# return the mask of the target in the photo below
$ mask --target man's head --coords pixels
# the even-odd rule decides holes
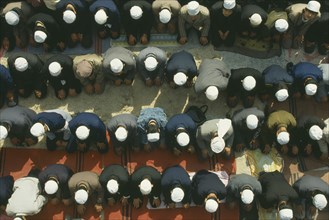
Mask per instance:
[[[217,210],[219,205],[217,201],[217,198],[215,197],[209,197],[211,198],[207,198],[205,204],[205,208],[208,213],[215,213]]]
[[[243,88],[247,91],[250,91],[255,88],[256,84],[256,81],[254,77],[250,76],[246,76],[242,81]]]
[[[173,81],[174,79],[174,83],[179,86],[180,86],[184,85],[187,81],[187,77],[185,73],[181,72],[177,72],[174,76]]]
[[[210,86],[206,89],[205,93],[207,98],[212,101],[216,100],[218,96],[219,92],[218,88],[215,86]]]
[[[59,62],[55,62],[57,61],[50,63],[48,67],[49,72],[51,76],[58,77],[56,76],[60,75],[61,71],[62,71],[62,67]]]
[[[56,193],[57,192],[59,188],[58,181],[56,177],[53,177],[49,178],[45,184],[44,191],[45,189],[45,191],[48,195],[52,195]]]
[[[110,61],[110,67],[113,73],[118,74],[122,72],[124,66],[123,62],[119,59],[118,58],[114,58],[114,59]]]
[[[223,138],[217,136],[212,138],[210,144],[211,150],[215,153],[220,153],[224,150],[225,146],[225,142]]]
[[[278,205],[278,209],[280,220],[291,220],[293,217],[293,210],[292,210],[290,205],[288,205],[286,201],[280,201]]]
[[[153,185],[152,184],[149,179],[146,178],[142,180],[139,186],[140,190],[143,195],[147,195],[151,193]]]
[[[39,137],[45,134],[46,130],[45,131],[45,127],[42,123],[38,122],[34,124],[30,129],[30,133],[35,137]]]
[[[101,25],[105,24],[108,18],[108,15],[107,15],[105,10],[104,9],[100,9],[95,13],[94,18],[95,22],[100,25]]]
[[[8,135],[8,130],[6,126],[2,125],[0,125],[0,140],[1,140],[5,139]]]
[[[133,6],[132,8],[131,6],[130,13],[131,18],[134,18],[132,19],[137,20],[141,18],[143,14],[143,11],[141,7],[137,6]]]
[[[76,72],[80,77],[87,78],[91,76],[93,69],[91,63],[86,60],[82,60],[82,61],[78,63],[76,68]]]
[[[63,20],[68,24],[72,24],[76,19],[76,12],[75,8],[72,4],[68,4],[66,7],[65,11],[63,13]]]
[[[125,127],[121,126],[120,126],[116,129],[115,134],[115,136],[118,141],[122,142],[126,140],[128,135],[128,132]]]
[[[251,26],[255,27],[259,26],[262,22],[262,18],[261,17],[258,13],[254,13],[249,19]]]
[[[119,184],[117,180],[113,179],[110,179],[107,183],[107,189],[109,193],[113,194],[117,193],[119,188]]]
[[[155,122],[157,121],[153,119],[148,122],[147,134],[147,138],[149,142],[156,142],[160,140],[160,130],[157,122]]]
[[[317,125],[314,125],[310,127],[309,131],[309,135],[312,140],[318,141],[322,138],[323,134],[323,130]]]
[[[27,70],[28,69],[28,65],[29,65],[27,60],[23,57],[19,57],[15,59],[14,64],[16,70],[20,72],[23,72]]]
[[[146,70],[150,71],[154,71],[157,68],[158,62],[155,57],[151,56],[150,56],[146,58],[144,62]]]
[[[252,203],[254,199],[254,194],[252,190],[248,189],[244,189],[241,193],[241,200],[243,203],[248,205]]]
[[[310,78],[306,78],[308,79],[305,79],[305,91],[306,95],[312,96],[316,94],[317,90],[317,83],[314,79]]]
[[[277,141],[280,145],[284,145],[288,143],[289,143],[290,139],[290,135],[287,131],[286,127],[282,126],[278,128],[277,133]]]
[[[161,23],[166,24],[170,21],[172,15],[170,9],[164,8],[166,9],[162,9],[159,14],[159,19]]]
[[[8,11],[5,15],[5,19],[7,23],[8,24],[12,26],[14,26],[18,24],[20,20],[19,14],[16,11],[12,10],[10,11]]]
[[[311,20],[315,18],[320,11],[321,5],[319,2],[315,1],[309,1],[306,7],[303,11],[303,20],[307,22],[309,20]]]
[[[176,137],[176,140],[179,146],[184,147],[188,145],[190,141],[190,138],[188,134],[185,129],[178,129],[178,130],[177,134],[178,133]]]
[[[321,211],[322,210],[327,206],[327,200],[325,196],[321,193],[316,194],[313,198],[312,196],[312,201],[314,206]]]
[[[200,10],[200,6],[198,2],[196,1],[190,1],[187,5],[187,11],[190,16],[194,16],[198,15],[198,14]]]
[[[90,132],[90,129],[88,127],[84,126],[79,126],[76,130],[75,135],[76,133],[77,138],[82,141],[86,140],[89,136]]]
[[[274,25],[276,30],[281,33],[282,33],[288,30],[289,26],[289,22],[288,24],[287,20],[283,19],[278,19],[275,21],[275,25]]]
[[[178,186],[174,188],[171,192],[171,200],[176,203],[181,202],[183,199],[185,195],[184,191],[180,186],[179,188]]]
[[[85,204],[87,201],[89,196],[88,193],[88,188],[86,184],[85,183],[82,183],[78,184],[78,189],[75,193],[74,198],[77,203],[81,205]]]

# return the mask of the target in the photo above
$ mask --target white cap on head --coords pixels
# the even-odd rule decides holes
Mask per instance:
[[[44,43],[47,37],[47,34],[45,32],[38,30],[34,32],[34,40],[38,43]]]
[[[19,57],[15,59],[14,65],[17,71],[22,72],[26,70],[27,70],[28,66],[28,62],[25,58],[21,57]]]
[[[176,138],[176,140],[179,145],[179,146],[184,147],[188,145],[190,141],[190,139],[189,135],[185,132],[182,132],[178,134]]]
[[[309,130],[309,135],[312,140],[316,140],[317,141],[321,139],[323,135],[323,132],[321,128],[317,125],[313,125]]]
[[[313,205],[318,209],[321,211],[322,210],[327,206],[327,201],[326,197],[322,194],[316,194],[313,198]]]
[[[141,7],[134,5],[136,6],[131,7],[130,12],[131,17],[135,20],[137,20],[141,18],[142,17],[143,11]]]
[[[90,129],[85,126],[79,126],[76,131],[75,133],[76,133],[77,138],[81,140],[85,140],[89,137],[90,131]]]
[[[289,26],[289,22],[288,24],[287,20],[283,19],[277,19],[275,22],[275,27],[278,32],[282,33],[288,30]]]
[[[261,24],[262,20],[261,16],[257,13],[255,13],[248,19],[250,20],[250,24],[253,26],[257,26]]]
[[[319,13],[320,11],[321,4],[317,1],[309,1],[306,7],[307,9],[313,12]]]
[[[171,13],[168,9],[164,9],[160,11],[159,15],[159,19],[161,23],[166,24],[170,21],[171,17]]]
[[[205,93],[207,98],[212,101],[216,100],[218,96],[219,92],[217,87],[215,86],[210,86],[207,88]]]
[[[317,90],[317,85],[313,83],[310,83],[306,85],[305,88],[305,93],[310,96],[312,96],[316,94]]]
[[[100,9],[95,13],[94,18],[95,22],[100,25],[101,25],[105,24],[108,18],[108,16],[105,11],[104,9]]]
[[[153,71],[157,68],[158,62],[155,57],[149,56],[151,57],[147,57],[144,62],[145,66],[145,68],[149,71]]]
[[[45,131],[44,126],[40,123],[38,122],[34,124],[30,129],[31,134],[35,137],[39,137],[43,135],[44,135]]]
[[[254,194],[253,191],[250,190],[250,189],[246,189],[242,191],[241,196],[241,201],[245,204],[250,204],[252,203],[254,198]]]
[[[279,214],[280,220],[291,220],[293,217],[293,213],[292,209],[284,208],[286,209],[281,209],[279,212]]]
[[[216,212],[218,208],[219,204],[218,206],[218,202],[213,199],[207,199],[206,203],[205,204],[205,208],[207,212],[212,213]]]
[[[115,136],[118,141],[122,142],[126,140],[128,135],[128,131],[123,127],[121,126],[117,128],[115,132]]]
[[[148,179],[143,179],[145,180],[142,180],[139,186],[140,188],[141,193],[144,195],[148,195],[152,190],[153,185],[151,183]]]
[[[116,58],[114,58],[114,59],[110,61],[110,66],[111,70],[115,73],[120,73],[123,69],[123,63],[120,59]]]
[[[74,198],[77,203],[83,205],[81,204],[85,204],[86,203],[88,199],[88,195],[87,191],[83,189],[80,189],[76,191],[75,194]]]
[[[8,135],[8,131],[6,127],[1,125],[0,126],[0,140],[5,139]]]
[[[13,220],[22,220],[24,219],[20,216],[16,216]]]
[[[286,100],[289,96],[288,90],[286,89],[282,89],[278,90],[275,94],[275,96],[279,102],[282,102]]]
[[[109,193],[114,194],[118,192],[119,186],[118,182],[116,180],[112,179],[110,179],[107,183],[107,188],[108,192],[111,192]]]
[[[284,131],[280,132],[277,136],[277,141],[280,145],[284,145],[288,143],[290,139],[290,136],[288,132]]]
[[[13,26],[18,24],[20,19],[18,13],[14,11],[10,10],[12,11],[8,11],[5,15],[5,19],[7,23],[8,24]]]
[[[176,187],[172,190],[171,195],[171,200],[176,203],[181,202],[183,199],[185,194],[183,190],[179,187]]]
[[[236,5],[236,1],[234,0],[224,0],[223,6],[224,8],[229,10],[234,8]]]
[[[54,180],[48,180],[45,184],[45,185],[44,189],[47,194],[50,195],[55,194],[58,190],[59,186],[58,188],[58,183]]]
[[[251,114],[247,116],[246,121],[247,127],[251,130],[252,130],[256,129],[258,125],[258,121],[259,121],[256,115],[252,114]]]
[[[150,142],[155,142],[159,141],[160,137],[160,135],[157,131],[156,133],[148,133],[147,136],[147,140]]]
[[[198,14],[200,9],[200,6],[198,2],[196,1],[190,1],[187,5],[187,11],[189,15],[194,16]]]
[[[72,24],[76,19],[76,14],[71,10],[65,10],[63,14],[63,20],[68,24]]]
[[[256,81],[254,77],[250,76],[246,76],[243,80],[243,82],[242,83],[245,90],[249,91],[255,88],[256,84]]]
[[[218,137],[214,137],[211,141],[210,146],[211,146],[211,150],[215,153],[220,153],[224,150],[225,146],[225,142],[223,138],[216,136]]]
[[[58,76],[61,72],[62,68],[60,64],[61,63],[56,62],[52,62],[48,67],[48,68],[50,75],[54,76],[54,77]]]
[[[180,86],[184,85],[187,81],[187,77],[183,72],[179,72],[175,74],[173,79],[175,84],[179,86]]]

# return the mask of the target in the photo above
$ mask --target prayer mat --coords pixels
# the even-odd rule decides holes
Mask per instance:
[[[246,39],[239,36],[238,36],[233,46],[232,47],[228,47],[224,46],[216,47],[213,49],[220,51],[226,51],[230,52],[237,53],[247,56],[262,59],[267,59],[276,56],[281,56],[281,49],[279,45],[280,44],[273,44],[271,47],[270,43],[269,43],[262,41],[251,39]]]
[[[310,97],[312,98],[306,99],[302,98],[294,99],[294,102],[293,102],[295,110],[295,116],[297,117],[303,115],[315,115],[325,120],[326,119],[329,117],[329,102],[325,103],[320,103],[316,101],[314,97]],[[315,107],[316,105],[316,109]]]

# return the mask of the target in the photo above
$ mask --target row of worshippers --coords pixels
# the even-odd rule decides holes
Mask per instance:
[[[95,25],[99,38],[118,38],[123,27],[129,45],[134,45],[138,42],[145,45],[149,43],[152,26],[160,33],[167,32],[172,34],[178,32],[177,40],[181,44],[187,43],[191,29],[197,30],[201,45],[206,45],[211,41],[215,47],[222,45],[233,46],[237,35],[248,38],[262,40],[273,43],[280,43],[286,49],[299,47],[305,44],[305,52],[313,53],[317,45],[320,53],[325,55],[328,50],[329,36],[328,25],[329,20],[328,12],[325,12],[322,21],[320,12],[321,4],[317,1],[310,1],[306,4],[301,3],[293,4],[286,8],[280,8],[275,4],[266,10],[256,4],[247,4],[242,7],[233,0],[218,1],[208,9],[206,6],[201,5],[196,1],[191,1],[181,6],[178,0],[158,0],[154,1],[142,0],[134,0],[126,1],[119,9],[113,0],[97,0],[93,1],[75,0],[56,0],[50,10],[46,12],[40,12],[24,1],[7,3],[1,13],[2,22],[1,28],[6,30],[1,38],[2,46],[7,50],[11,50],[16,46],[24,48],[29,44],[35,46],[42,45],[46,52],[56,48],[62,51],[67,47],[73,47],[80,42],[82,46],[87,48],[92,45],[93,37],[91,27]]]
[[[196,93],[206,97],[212,101],[216,100],[221,91],[227,90],[227,105],[232,108],[236,106],[241,97],[244,107],[252,107],[257,94],[263,103],[272,97],[280,101],[285,101],[291,95],[295,97],[306,96],[315,96],[317,101],[327,102],[329,93],[329,64],[321,64],[317,66],[309,62],[301,62],[296,64],[288,63],[286,68],[278,65],[271,65],[261,72],[251,67],[235,68],[230,69],[224,61],[217,58],[209,59],[203,59],[198,69],[196,61],[190,52],[183,50],[175,52],[168,58],[165,51],[156,47],[148,47],[142,50],[137,56],[131,51],[122,47],[111,47],[102,55],[91,54],[79,55],[73,58],[63,54],[56,54],[42,57],[28,52],[12,52],[7,60],[8,69],[0,64],[1,88],[1,107],[6,101],[8,106],[14,106],[18,101],[17,94],[22,97],[27,97],[34,93],[37,98],[44,98],[47,93],[47,85],[50,84],[54,89],[57,98],[64,99],[68,96],[75,97],[83,90],[88,94],[102,94],[107,80],[118,86],[122,84],[131,85],[137,73],[148,87],[154,85],[159,86],[166,80],[173,89],[181,86],[192,87],[196,77],[194,87]]]
[[[158,208],[162,203],[164,207],[170,208],[181,207],[188,208],[192,205],[204,206],[205,210],[210,213],[216,213],[220,203],[226,202],[230,208],[240,206],[246,214],[256,209],[256,201],[259,201],[261,207],[265,209],[276,210],[280,220],[301,219],[313,217],[327,206],[327,201],[329,194],[329,185],[319,177],[308,175],[303,176],[291,186],[280,171],[260,173],[259,178],[246,174],[232,175],[227,184],[214,172],[206,170],[200,170],[192,175],[179,165],[175,165],[167,168],[161,173],[152,166],[142,166],[138,168],[131,174],[121,165],[113,164],[106,167],[98,174],[92,171],[84,171],[75,173],[67,166],[60,164],[53,164],[46,167],[42,171],[33,169],[27,177],[18,178],[15,182],[12,176],[0,177],[1,189],[0,199],[2,208],[10,217],[21,218],[39,213],[47,202],[54,204],[62,203],[67,206],[75,203],[79,215],[83,216],[87,206],[93,205],[97,212],[101,212],[107,205],[112,206],[117,203],[121,203],[124,207],[130,204],[135,208],[143,206],[144,197],[147,197],[148,203],[154,208]],[[252,214],[253,219],[258,219],[257,211]]]
[[[201,161],[218,154],[227,159],[232,157],[234,153],[246,150],[260,149],[264,154],[268,154],[274,147],[281,153],[295,156],[299,155],[303,156],[314,155],[323,160],[328,160],[329,134],[329,119],[323,120],[315,115],[301,115],[297,119],[289,112],[282,110],[278,110],[271,112],[267,115],[262,111],[254,107],[237,110],[231,118],[223,117],[207,120],[202,124],[198,124],[189,113],[175,114],[168,119],[163,109],[158,107],[142,109],[138,117],[130,113],[120,114],[113,117],[105,124],[95,113],[83,112],[79,113],[73,117],[68,113],[59,109],[48,110],[37,114],[31,109],[17,105],[11,108],[7,108],[0,111],[0,140],[8,137],[14,146],[30,146],[37,143],[39,137],[46,136],[46,148],[51,151],[58,149],[65,149],[70,153],[77,150],[85,152],[92,148],[96,148],[101,154],[109,151],[109,141],[112,145],[115,154],[121,155],[129,150],[135,152],[142,150],[149,152],[158,148],[170,150],[174,155],[178,156],[185,152],[195,154]],[[110,142],[107,137],[110,136]]]

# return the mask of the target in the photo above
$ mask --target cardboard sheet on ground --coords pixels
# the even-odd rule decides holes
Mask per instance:
[[[224,184],[226,186],[228,184],[229,176],[225,171],[210,171],[214,173],[218,176],[218,177]],[[147,208],[149,209],[166,209],[168,208],[164,202],[164,197],[162,193],[161,195],[161,203],[159,207],[155,208],[153,208],[149,202],[148,201]],[[176,203],[176,208],[182,208],[183,206],[183,204],[181,203]],[[191,172],[189,174],[191,181],[192,179],[195,174],[195,172]],[[196,206],[196,204],[192,201],[190,204],[191,207]],[[223,203],[225,202],[225,198],[224,200],[221,200],[221,203]]]
[[[248,150],[246,152],[247,160],[251,170],[251,174],[256,177],[258,178],[258,176],[261,171],[269,172],[276,171],[274,170],[282,171],[283,169],[283,160],[281,156],[274,147],[271,151],[270,153],[266,155],[262,153],[259,149],[253,150],[254,151]]]

